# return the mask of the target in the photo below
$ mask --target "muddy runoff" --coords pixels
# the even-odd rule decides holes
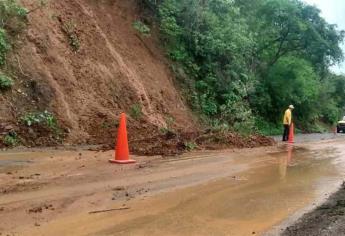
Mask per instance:
[[[69,160],[68,177],[55,178],[55,187],[41,179],[45,184],[36,189],[28,191],[14,191],[0,196],[0,218],[0,232],[18,235],[262,235],[275,228],[278,234],[283,228],[284,222],[292,222],[313,206],[317,205],[338,188],[344,178],[345,159],[343,150],[344,145],[342,140],[334,140],[295,145],[280,145],[276,147],[191,153],[172,159],[151,158],[149,164],[140,157],[135,157],[140,163],[131,167],[110,166],[106,163],[109,153],[99,153],[98,157],[91,158],[100,160],[75,170],[83,164],[74,159],[75,153],[54,153],[52,160],[33,158],[30,163],[20,163],[26,168],[20,169],[16,161],[10,168],[7,163],[5,169],[12,168],[15,174],[34,173],[38,165],[53,166],[54,172],[59,173],[63,171],[59,166],[63,166]],[[87,159],[95,153],[82,153],[82,157]],[[94,174],[90,167],[94,170],[104,169],[102,173]],[[114,192],[123,192],[123,196],[114,197]],[[46,173],[40,173],[42,177],[46,178]],[[16,218],[21,224],[13,223]],[[23,162],[27,158],[17,158]],[[8,159],[1,155],[0,160]],[[36,207],[41,205],[42,209]]]

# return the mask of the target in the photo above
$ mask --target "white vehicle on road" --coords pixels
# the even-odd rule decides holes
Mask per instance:
[[[337,126],[337,133],[340,133],[342,131],[344,134],[345,132],[345,115],[341,121],[338,121]]]

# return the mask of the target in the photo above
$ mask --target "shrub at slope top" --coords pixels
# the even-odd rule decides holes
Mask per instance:
[[[0,0],[0,28],[5,29],[9,35],[14,36],[18,34],[25,26],[26,17],[28,13],[27,9],[24,8],[20,6],[17,0]]]
[[[329,122],[342,112],[344,101],[340,102],[334,95],[334,85],[326,86],[331,79],[343,83],[345,79],[343,75],[335,78],[327,68],[343,60],[343,56],[340,45],[344,37],[344,32],[337,30],[336,26],[327,23],[320,15],[320,10],[313,6],[308,5],[298,0],[236,0],[232,1],[222,0],[199,1],[195,0],[167,0],[163,1],[145,0],[146,5],[155,12],[159,20],[162,38],[171,59],[184,70],[184,85],[188,86],[191,102],[194,108],[211,119],[218,119],[233,126],[240,124],[247,126],[254,124],[254,120],[263,120],[274,123],[280,122],[283,110],[291,103],[297,104],[295,119],[301,124],[312,123],[320,119]],[[328,110],[328,104],[332,104],[332,116],[327,116]],[[323,102],[325,97],[329,99],[327,104]],[[253,119],[254,115],[260,119]],[[345,93],[341,92],[340,97]]]
[[[10,44],[11,38],[17,35],[24,27],[27,14],[28,11],[24,8],[20,6],[16,0],[0,0],[0,66],[3,66],[5,64],[6,54],[11,48]]]

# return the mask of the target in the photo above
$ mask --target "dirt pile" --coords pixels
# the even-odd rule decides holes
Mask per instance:
[[[130,144],[134,153],[145,155],[175,155],[180,154],[186,151],[208,149],[215,150],[229,148],[251,148],[261,146],[269,146],[274,145],[274,141],[270,138],[258,135],[252,135],[247,137],[243,137],[237,134],[217,132],[213,133],[209,133],[193,132],[175,134],[177,133],[167,132],[169,133],[152,136],[150,139],[135,140],[131,141]]]
[[[201,150],[205,149],[214,150],[230,148],[251,148],[261,146],[270,146],[275,144],[275,141],[271,138],[259,135],[242,136],[236,133],[217,131],[200,131],[188,132],[178,131],[176,132],[168,130],[160,130],[156,127],[145,126],[146,130],[143,135],[134,135],[136,128],[130,127],[128,132],[129,136],[129,145],[132,153],[143,155],[161,155],[165,156],[182,154],[184,152],[194,150]],[[114,140],[113,139],[109,144],[104,145],[100,148],[105,150],[114,149]]]

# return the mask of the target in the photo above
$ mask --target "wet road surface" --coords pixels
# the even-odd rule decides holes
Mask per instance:
[[[331,132],[327,133],[321,133],[303,134],[296,134],[294,135],[294,139],[295,143],[299,143],[314,142],[325,140],[340,140],[345,138],[345,133],[338,133]],[[280,142],[281,142],[282,138],[282,135],[278,135],[276,136],[272,136],[272,139],[273,137],[275,141]]]
[[[293,221],[307,210],[318,204],[338,188],[344,179],[345,155],[345,139],[327,140],[303,144],[287,145],[283,144],[270,148],[191,153],[174,159],[148,158],[135,157],[140,161],[137,165],[127,166],[113,166],[106,163],[110,153],[76,152],[65,152],[13,154],[6,153],[0,154],[0,173],[1,177],[0,188],[10,190],[0,196],[0,218],[6,220],[0,222],[0,231],[17,235],[261,235],[275,229],[273,236],[278,234],[284,223]],[[7,186],[23,183],[39,188],[27,189],[11,189]],[[42,204],[54,207],[35,213],[29,210]],[[108,209],[120,209],[112,211],[94,214],[88,212]],[[20,177],[31,176],[38,172],[39,178],[20,179]],[[21,225],[14,223],[15,218]]]

